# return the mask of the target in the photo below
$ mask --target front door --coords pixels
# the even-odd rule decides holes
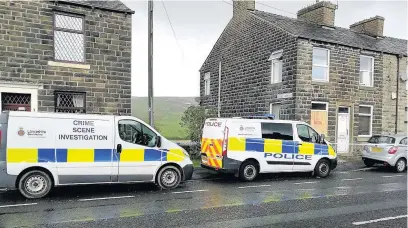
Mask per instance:
[[[337,140],[336,151],[339,153],[348,153],[349,149],[350,131],[350,108],[348,107],[339,107],[338,109],[337,136]]]
[[[148,181],[153,180],[153,176],[157,168],[161,165],[162,153],[157,146],[158,135],[149,127],[140,122],[137,121],[130,117],[115,117],[116,128],[115,139],[116,150],[115,152],[116,160],[118,164],[118,182],[127,182]]]

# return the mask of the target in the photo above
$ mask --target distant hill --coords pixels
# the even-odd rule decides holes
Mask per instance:
[[[180,122],[184,111],[191,105],[197,105],[199,104],[195,101],[195,97],[154,97],[154,117],[155,125],[158,131],[166,138],[176,140],[180,140],[187,139],[187,134],[185,130],[180,126]],[[132,97],[132,115],[143,120],[148,123],[148,101],[147,97]]]

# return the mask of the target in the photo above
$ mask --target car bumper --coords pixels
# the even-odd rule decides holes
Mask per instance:
[[[330,169],[332,170],[336,168],[338,164],[338,161],[337,156],[335,159],[331,159],[329,160],[330,162]]]
[[[17,176],[15,175],[11,175],[7,174],[6,162],[4,161],[0,161],[0,188],[13,189],[15,189],[15,187]]]
[[[370,153],[363,151],[362,155],[362,159],[363,161],[366,160],[376,163],[386,163],[392,166],[394,166],[396,161],[396,157],[393,155],[388,155],[384,156],[374,155]]]
[[[183,180],[185,181],[187,180],[191,180],[192,178],[193,173],[194,169],[192,164],[187,164],[189,165],[184,166],[183,170],[184,176]]]

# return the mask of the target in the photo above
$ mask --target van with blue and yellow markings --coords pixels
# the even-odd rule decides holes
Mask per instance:
[[[328,141],[324,139],[324,135],[320,135],[311,126],[304,122],[296,121],[274,120],[268,116],[263,116],[243,118],[215,118],[207,119],[204,125],[201,144],[201,166],[214,171],[229,173],[233,173],[241,179],[245,181],[251,181],[255,179],[259,173],[298,172],[311,172],[320,177],[327,177],[331,170],[335,169],[337,165],[337,156],[335,151]]]
[[[191,179],[193,171],[193,165],[187,152],[176,144],[166,139],[155,130],[139,119],[129,116],[116,116],[58,113],[16,112],[11,111],[0,114],[0,187],[9,189],[18,188],[22,195],[28,198],[42,198],[55,186],[85,184],[152,182],[164,189],[176,188],[183,181]]]

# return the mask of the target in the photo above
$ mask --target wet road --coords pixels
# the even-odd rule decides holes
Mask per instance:
[[[49,197],[39,200],[25,200],[16,192],[0,192],[0,227],[170,227],[365,227],[407,227],[407,173],[395,174],[383,168],[376,168],[369,170],[349,170],[340,168],[332,173],[330,177],[323,179],[311,177],[306,174],[281,174],[263,175],[257,181],[249,183],[240,182],[233,177],[202,174],[202,178],[187,182],[181,187],[171,191],[160,191],[152,184],[66,187],[55,189]]]

